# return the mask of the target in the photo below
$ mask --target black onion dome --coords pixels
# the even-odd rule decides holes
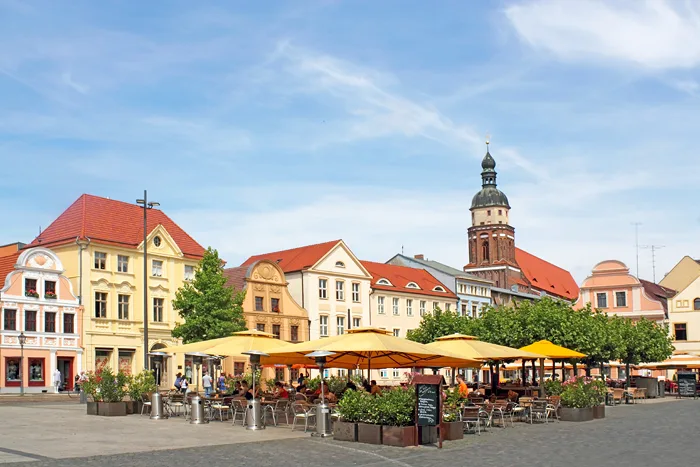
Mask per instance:
[[[471,209],[495,206],[510,208],[509,202],[507,197],[503,192],[492,186],[483,188],[473,197]]]

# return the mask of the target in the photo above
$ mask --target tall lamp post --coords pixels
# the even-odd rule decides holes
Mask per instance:
[[[144,370],[148,370],[149,365],[148,344],[148,277],[147,243],[148,230],[147,227],[147,216],[148,210],[161,204],[153,201],[149,202],[147,196],[147,190],[144,190],[144,195],[143,199],[137,199],[136,203],[142,206],[144,215],[143,220],[143,249],[144,247],[143,256],[144,261],[143,266],[143,322],[144,330],[143,334],[144,338]]]
[[[20,388],[20,392],[21,396],[24,396],[24,391],[23,368],[24,364],[23,355],[23,348],[26,343],[27,337],[22,331],[18,337],[19,345],[20,343],[21,352],[19,370]]]

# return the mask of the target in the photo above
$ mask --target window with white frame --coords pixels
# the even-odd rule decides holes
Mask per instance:
[[[121,273],[128,273],[129,271],[129,257],[125,255],[118,255],[117,258],[117,271]]]
[[[472,316],[473,318],[477,318],[478,316],[478,306],[477,304],[473,304],[472,307]]]
[[[337,318],[337,335],[341,335],[344,334],[345,330],[345,317],[340,316],[338,317]]]
[[[157,277],[162,277],[163,275],[163,261],[159,260],[152,260],[152,276]]]
[[[335,264],[336,267],[341,268],[345,268],[345,266],[344,262],[340,261],[337,261]]]
[[[407,299],[406,302],[406,313],[408,317],[413,316],[413,311],[412,304],[413,300],[411,299]]]
[[[426,310],[426,301],[421,300],[419,304],[419,314],[422,318],[425,314]]]
[[[392,378],[395,379],[399,378],[400,376],[400,370],[398,369],[393,369],[392,372]]]
[[[352,284],[352,301],[356,303],[360,302],[360,284],[356,282],[355,282],[353,283]]]
[[[319,317],[319,328],[320,336],[323,337],[328,337],[328,316],[324,315],[323,315]]]
[[[384,369],[380,370],[380,378],[385,379],[389,378],[388,377],[388,371],[387,369]]]
[[[386,279],[382,278],[377,281],[377,285],[391,286],[391,283]]]
[[[129,320],[129,309],[130,295],[124,295],[120,294],[118,297],[118,319],[123,320]]]
[[[319,298],[323,299],[327,299],[327,287],[328,283],[327,279],[319,279]]]
[[[95,318],[107,318],[107,293],[103,292],[95,292],[95,305],[94,312]]]
[[[467,304],[462,304],[461,309],[461,315],[463,316],[467,316],[468,312],[468,308]]]
[[[451,312],[451,304],[447,303],[445,305],[445,310],[449,312],[450,310]]]
[[[377,310],[378,314],[385,314],[384,305],[385,298],[382,296],[377,296],[378,304]]]
[[[393,332],[394,337],[400,337],[400,330],[399,328],[395,328],[394,327]]]
[[[340,301],[344,301],[345,300],[344,293],[344,281],[336,281],[336,300]]]
[[[94,255],[94,268],[97,269],[105,270],[106,268],[106,262],[107,254],[103,252],[95,252]]]
[[[194,280],[195,276],[195,266],[191,265],[185,265],[184,268],[184,280],[189,281],[190,281]]]
[[[153,298],[153,322],[164,322],[164,298]]]
[[[352,323],[353,329],[361,327],[361,318],[354,317],[352,320]]]
[[[437,302],[433,302],[432,310],[434,311],[438,309],[439,307],[439,303]]]
[[[607,293],[603,292],[601,293],[596,293],[597,307],[598,308],[606,308],[608,307],[607,302]]]
[[[397,298],[393,298],[392,303],[392,308],[393,314],[394,316],[398,316],[400,314],[399,307],[399,299]]]
[[[627,295],[625,291],[616,291],[615,294],[616,303],[616,307],[626,307],[627,305]]]

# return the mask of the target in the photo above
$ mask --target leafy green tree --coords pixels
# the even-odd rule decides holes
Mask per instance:
[[[223,274],[223,264],[218,255],[218,251],[209,247],[199,264],[192,282],[184,284],[176,293],[176,298],[173,302],[173,307],[186,322],[177,325],[171,334],[175,337],[183,339],[184,343],[189,343],[229,336],[234,332],[246,329],[242,306],[245,292],[236,292],[231,288],[226,286],[226,279]]]
[[[413,341],[426,344],[435,341],[438,337],[458,333],[469,335],[473,335],[477,326],[477,320],[462,316],[455,312],[451,311],[444,311],[437,307],[433,312],[427,313],[422,317],[421,322],[418,328],[408,331],[407,338]]]
[[[621,360],[626,364],[627,383],[628,387],[630,383],[630,365],[646,362],[662,361],[671,356],[674,349],[666,326],[659,325],[652,321],[643,318],[636,322],[629,319],[625,319],[617,323],[621,337],[620,356]]]

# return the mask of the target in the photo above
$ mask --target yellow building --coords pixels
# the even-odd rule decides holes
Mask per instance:
[[[681,352],[700,353],[700,263],[686,255],[664,278],[660,284],[674,289],[678,292],[668,300],[670,331],[675,349]]]
[[[30,244],[51,248],[60,259],[84,309],[82,341],[85,351],[81,370],[94,370],[106,366],[131,372],[141,371],[144,366],[144,277],[143,210],[141,206],[89,195],[82,195]],[[171,332],[177,323],[182,321],[172,306],[176,291],[187,281],[194,278],[194,270],[206,250],[159,209],[149,209],[147,227],[147,262],[145,274],[147,279],[148,351],[153,352],[165,346],[178,344],[178,340],[172,338]],[[183,362],[163,356],[151,355],[149,366],[156,371],[162,386],[170,386],[176,372],[187,372]]]
[[[659,283],[659,285],[678,291],[682,290],[689,286],[697,277],[700,277],[700,261],[693,259],[688,256],[684,256],[674,267],[670,272],[665,275],[663,279]]]

